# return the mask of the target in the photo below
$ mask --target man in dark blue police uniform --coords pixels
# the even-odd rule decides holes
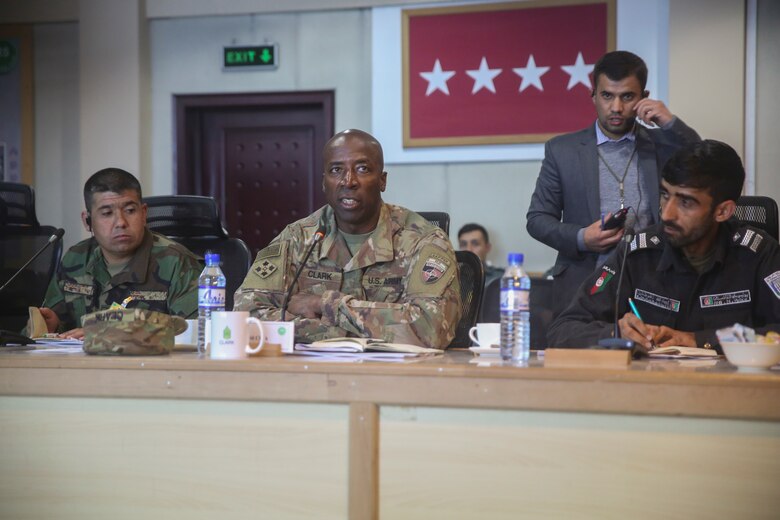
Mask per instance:
[[[620,247],[580,286],[575,299],[553,323],[548,333],[548,342],[551,346],[568,347],[587,346],[612,335],[615,305],[618,304],[619,326],[622,337],[636,341],[647,347],[677,345],[720,349],[715,333],[716,329],[739,323],[753,327],[759,332],[780,331],[780,245],[763,231],[739,223],[733,216],[745,177],[744,169],[736,152],[726,144],[711,139],[683,147],[664,166],[660,190],[661,222],[639,233],[624,247]],[[627,254],[620,294],[616,294],[623,254]],[[634,300],[643,321],[630,311],[628,297]]]

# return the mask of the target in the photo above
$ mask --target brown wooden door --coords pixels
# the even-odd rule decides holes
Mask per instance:
[[[214,196],[219,203],[223,222],[229,234],[244,239],[254,253],[269,243],[286,225],[307,215],[325,203],[321,187],[322,158],[321,151],[324,144],[333,133],[333,92],[305,93],[177,96],[177,193]]]

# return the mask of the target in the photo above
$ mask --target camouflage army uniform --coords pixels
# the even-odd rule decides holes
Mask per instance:
[[[290,225],[264,249],[260,252],[242,285],[236,293],[235,310],[247,310],[262,320],[279,320],[284,294],[316,231],[323,224],[327,235],[316,247],[302,272],[294,292],[322,295],[322,319],[295,318],[296,341],[308,342],[331,337],[354,336],[382,338],[388,341],[444,348],[450,343],[461,314],[458,267],[449,239],[441,229],[432,225],[415,213],[401,207],[384,204],[375,230],[353,257],[337,228],[332,208],[325,206],[311,215]]]
[[[113,302],[121,304],[128,296],[134,299],[127,304],[128,308],[148,309],[189,318],[195,317],[197,313],[197,301],[198,279],[202,267],[196,256],[183,246],[160,235],[146,230],[142,243],[124,270],[112,278],[106,267],[101,250],[93,238],[80,242],[71,248],[64,256],[57,274],[50,284],[45,297],[44,307],[50,307],[60,318],[60,332],[81,327],[81,316],[110,307]]]

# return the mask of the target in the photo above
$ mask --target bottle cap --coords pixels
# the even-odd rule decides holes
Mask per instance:
[[[205,260],[206,266],[219,266],[220,262],[220,255],[217,253],[213,253],[207,252],[205,255]]]
[[[511,265],[522,265],[524,260],[524,255],[521,253],[509,253],[508,258],[508,264]]]

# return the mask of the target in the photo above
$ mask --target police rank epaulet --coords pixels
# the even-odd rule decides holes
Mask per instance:
[[[661,238],[657,234],[653,233],[641,232],[636,235],[629,244],[630,252],[633,252],[644,249],[660,249],[662,246]]]
[[[755,253],[758,251],[764,241],[764,238],[758,230],[747,227],[738,228],[732,236],[732,243],[737,246],[745,247]]]

